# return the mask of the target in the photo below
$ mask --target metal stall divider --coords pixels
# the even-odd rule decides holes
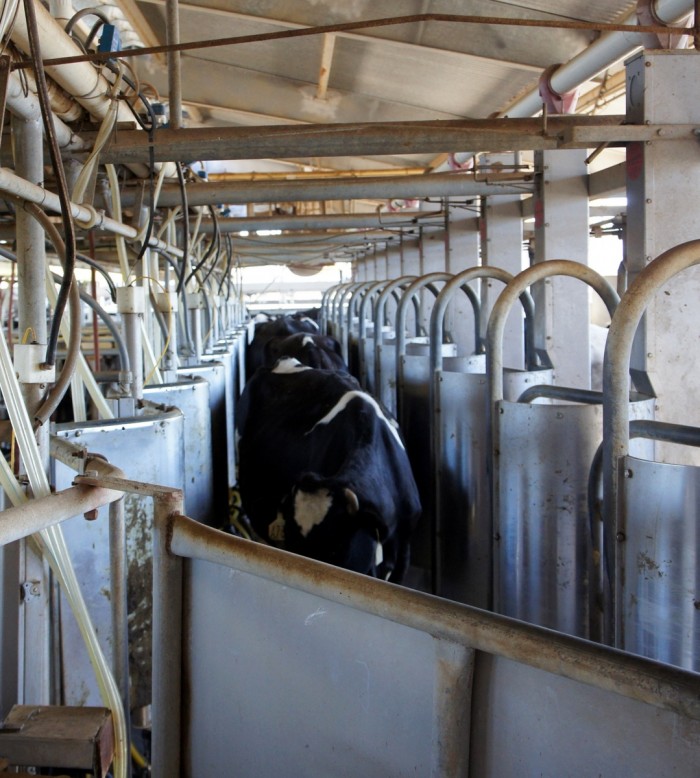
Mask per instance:
[[[341,334],[340,332],[342,354],[351,374],[360,379],[360,311],[362,300],[375,282],[371,281],[366,281],[360,283],[351,293],[344,314],[341,310]],[[373,322],[371,326],[373,331]]]
[[[226,375],[226,365],[212,355],[202,354],[202,364],[178,369],[178,377],[188,379],[203,378],[209,385],[209,423],[210,457],[206,452],[206,428],[200,439],[199,465],[204,469],[211,468],[211,476],[203,479],[202,489],[209,482],[211,486],[211,496],[209,502],[209,513],[207,519],[202,519],[213,526],[222,527],[228,522],[228,479],[229,438]],[[234,433],[231,429],[231,441]],[[199,515],[191,514],[195,519]]]
[[[356,284],[356,282],[346,282],[333,288],[333,293],[328,299],[328,312],[326,322],[326,333],[340,340],[340,318],[342,315],[342,302],[345,292]]]
[[[214,479],[212,449],[212,419],[210,409],[210,389],[208,381],[204,378],[194,375],[187,377],[194,368],[184,367],[177,371],[182,377],[178,382],[144,387],[143,399],[153,403],[180,408],[184,417],[184,468],[185,480],[184,487],[186,511],[191,517],[208,524],[212,522],[214,513]]]
[[[384,287],[391,282],[385,280],[372,282],[357,299],[359,303],[357,344],[358,354],[358,370],[357,377],[363,389],[373,394],[375,374],[374,366],[375,352],[374,344],[375,338],[374,307],[375,299]]]
[[[349,284],[343,289],[339,293],[334,325],[334,333],[341,346],[341,355],[346,365],[350,366],[350,355],[349,342],[351,322],[351,318],[349,310],[355,292],[369,285],[367,282],[354,282]],[[353,323],[356,324],[357,320],[355,316]]]
[[[179,515],[157,513],[154,564],[154,614],[153,778],[232,774],[240,778],[276,775],[351,778],[414,775],[520,778],[524,775],[634,775],[639,778],[670,774],[695,778],[700,744],[700,700],[697,675],[593,643],[353,573],[215,531]],[[182,703],[177,696],[181,682],[188,696]],[[182,615],[169,613],[182,601]]]
[[[380,291],[374,306],[374,375],[372,379],[368,378],[371,386],[370,390],[383,406],[392,414],[396,415],[396,332],[394,327],[389,324],[389,317],[387,313],[387,302],[391,297],[395,300],[397,309],[402,294],[410,284],[416,280],[416,276],[402,276],[390,282]]]
[[[431,474],[434,480],[435,502],[432,511],[435,523],[433,531],[434,547],[432,564],[435,591],[442,596],[482,608],[492,608],[492,509],[489,482],[489,456],[488,397],[484,339],[481,334],[479,300],[469,284],[479,279],[493,279],[507,285],[512,279],[511,273],[496,267],[478,266],[457,274],[442,288],[433,308],[430,325],[430,418]],[[525,386],[551,381],[552,371],[546,356],[535,352],[533,337],[534,304],[528,292],[520,295],[525,317],[524,336],[525,369],[509,368],[505,375],[505,390],[508,398],[517,397]],[[451,303],[460,291],[467,295],[472,304],[474,319],[474,352],[468,355],[445,356],[437,346],[445,339],[445,317]]]
[[[586,283],[599,294],[612,317],[619,299],[613,287],[595,271],[582,264],[566,260],[550,260],[531,267],[517,275],[498,298],[489,320],[487,358],[490,393],[489,411],[492,415],[494,609],[507,615],[581,637],[598,638],[599,606],[596,602],[598,572],[588,510],[588,478],[592,460],[602,437],[602,393],[560,386],[532,386],[515,401],[504,399],[503,387],[502,340],[506,317],[517,297],[535,283],[555,275],[570,276]],[[636,396],[630,401],[638,417],[653,412],[653,398]],[[542,397],[544,405],[532,402]]]
[[[646,266],[628,288],[611,323],[604,360],[604,555],[607,571],[605,606],[606,640],[623,649],[700,672],[700,570],[698,566],[698,539],[700,535],[700,467],[653,461],[654,456],[642,458],[630,453],[630,439],[635,436],[697,446],[700,434],[697,428],[654,421],[640,422],[631,421],[631,410],[625,401],[632,383],[629,366],[636,332],[640,321],[653,296],[671,279],[683,271],[700,264],[700,241],[694,240],[677,246],[665,252]]]
[[[55,436],[101,455],[131,478],[155,482],[181,489],[184,485],[184,416],[177,408],[157,409],[147,407],[142,416],[104,421],[92,421],[55,425]],[[143,707],[151,703],[151,595],[152,577],[151,544],[153,516],[151,499],[129,494],[125,500],[127,585],[129,620],[133,631],[130,653],[132,707]],[[109,526],[104,521],[88,521],[81,515],[65,521],[62,526],[78,580],[106,656],[111,659],[113,647],[110,640],[112,618],[112,586],[109,553]],[[77,626],[73,618],[60,618],[60,635],[62,650],[61,669],[65,703],[71,705],[100,705],[100,694]],[[53,463],[56,490],[67,489],[73,482],[76,470],[55,459]]]
[[[435,272],[417,278],[406,290],[400,300],[396,316],[396,414],[421,499],[422,513],[412,539],[411,585],[418,589],[435,591],[434,583],[431,579],[434,518],[433,514],[434,498],[434,484],[430,445],[429,396],[430,373],[429,366],[429,338],[423,334],[422,322],[426,314],[422,304],[416,312],[415,306],[424,290],[429,290],[436,299],[439,291],[436,284],[447,282],[453,277],[451,273]],[[414,307],[414,337],[408,337],[408,314],[410,306]],[[452,343],[444,343],[440,345],[445,356],[456,354],[456,346]]]
[[[213,346],[211,353],[205,353],[202,358],[204,363],[214,362],[223,364],[224,376],[223,396],[221,416],[216,420],[212,420],[212,442],[214,454],[214,468],[221,467],[224,474],[226,496],[228,500],[228,489],[234,486],[236,482],[235,474],[236,462],[235,439],[235,417],[237,356],[235,341],[231,338],[223,338]],[[215,405],[213,395],[210,395],[211,404]]]

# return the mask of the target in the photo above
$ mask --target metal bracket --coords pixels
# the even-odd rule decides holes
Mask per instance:
[[[26,581],[21,584],[21,598],[23,602],[27,602],[39,599],[41,596],[41,582],[37,580],[33,580],[29,581]]]
[[[575,89],[565,93],[561,94],[552,88],[551,79],[561,64],[554,64],[543,71],[539,79],[539,93],[543,100],[547,112],[552,115],[570,114],[575,113],[579,90]]]
[[[84,485],[100,487],[112,490],[157,497],[170,495],[181,498],[183,493],[180,489],[161,485],[110,476],[77,475],[73,481],[73,485]]]

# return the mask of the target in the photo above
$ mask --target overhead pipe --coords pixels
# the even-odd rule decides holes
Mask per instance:
[[[390,213],[381,211],[364,213],[291,216],[263,216],[219,218],[218,225],[220,232],[225,233],[245,231],[252,232],[259,230],[293,230],[304,231],[342,229],[391,229],[399,227],[407,228],[423,226],[441,227],[443,223],[442,217],[438,212],[408,211]],[[200,225],[200,232],[210,234],[214,232],[213,221],[203,219]]]
[[[6,168],[0,168],[0,192],[38,205],[48,210],[59,213],[60,209],[59,199],[57,195],[27,181]],[[98,212],[90,206],[70,203],[71,216],[85,228],[95,227],[120,235],[128,240],[136,240],[140,238],[140,232],[132,227],[107,216],[102,212]],[[182,250],[152,236],[149,241],[149,247],[161,249],[178,258],[182,258]]]
[[[111,84],[88,61],[59,66],[46,66],[45,73],[66,91],[92,116],[98,119],[103,119],[109,111],[111,101],[108,96]],[[48,59],[59,57],[79,55],[83,53],[65,32],[59,22],[53,18],[40,2],[35,2],[35,11],[43,58]],[[29,36],[24,9],[20,4],[10,39],[25,53],[30,52]],[[134,123],[133,115],[123,100],[118,104],[117,121],[122,122]],[[166,176],[171,177],[175,175],[175,163],[167,163]],[[148,170],[142,165],[131,167],[143,176],[148,175]]]
[[[446,197],[471,197],[530,193],[534,190],[531,182],[497,184],[478,181],[463,174],[426,175],[409,176],[399,179],[372,178],[362,179],[328,179],[296,181],[259,181],[228,183],[215,183],[188,188],[188,202],[190,206],[226,204],[244,204],[256,202],[282,202],[326,200]],[[178,186],[163,186],[159,198],[159,205],[169,208],[181,203],[181,192]],[[125,206],[132,206],[141,195],[132,189],[123,193],[122,201]]]
[[[551,88],[557,93],[562,94],[572,91],[643,47],[643,39],[641,34],[636,32],[617,31],[602,34],[597,40],[568,62],[558,67],[550,77]],[[656,0],[652,11],[660,24],[671,24],[694,11],[694,0]],[[496,118],[526,118],[537,114],[542,108],[542,100],[537,86],[498,114]],[[462,164],[474,156],[473,152],[463,152],[453,155],[457,164]],[[638,24],[636,10],[629,13],[621,23],[631,25]],[[449,169],[449,163],[445,162],[435,168],[436,174]]]

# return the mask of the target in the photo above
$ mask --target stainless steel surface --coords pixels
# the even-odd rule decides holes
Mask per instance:
[[[590,465],[601,438],[601,407],[594,405],[527,405],[503,401],[503,335],[506,318],[517,298],[532,284],[554,275],[569,276],[583,281],[600,294],[611,316],[618,301],[617,293],[602,277],[588,267],[565,260],[552,260],[533,266],[514,277],[496,301],[489,321],[487,353],[489,400],[485,413],[491,418],[492,462],[494,608],[499,612],[583,637],[590,636],[593,569],[588,522],[587,488]]]
[[[697,467],[668,464],[628,456],[620,459],[621,484],[620,503],[626,526],[626,536],[623,544],[625,579],[624,600],[620,603],[624,649],[664,662],[700,672],[700,570],[697,563],[697,540],[700,536],[700,519],[697,508],[700,498],[700,471]]]
[[[658,775],[661,764],[673,765],[683,775],[693,775],[700,741],[699,676],[581,640],[344,571],[220,533],[179,515],[157,526],[174,557],[193,557],[185,566],[183,635],[179,638],[174,625],[154,656],[160,694],[179,681],[178,645],[185,647],[182,659],[189,699],[180,730],[179,707],[154,710],[154,742],[170,749],[168,770],[154,760],[155,776],[228,773],[234,763],[240,776],[279,774],[310,775],[393,775],[416,774],[494,776],[531,774],[576,775],[583,755],[604,776],[619,775],[620,765],[631,765],[635,775]],[[178,558],[165,557],[171,572],[154,594],[159,607],[166,608],[179,591]],[[181,752],[182,773],[176,772]]]
[[[669,280],[686,269],[700,263],[700,241],[696,240],[681,244],[663,253],[645,268],[630,285],[611,324],[606,347],[603,378],[604,384],[604,438],[603,461],[605,530],[604,535],[608,577],[605,606],[606,639],[622,647],[627,645],[626,621],[623,617],[625,604],[629,598],[628,582],[635,582],[636,576],[632,576],[637,567],[629,569],[630,555],[634,556],[635,550],[627,551],[626,535],[634,526],[634,517],[621,510],[620,460],[630,453],[629,427],[630,415],[626,401],[630,388],[629,365],[638,324],[653,295]],[[684,534],[684,542],[690,550],[698,547],[695,541],[696,511],[689,506],[684,515],[685,529],[676,529],[671,535]],[[682,607],[679,602],[674,607]]]
[[[210,435],[211,447],[211,481],[212,497],[210,505],[209,520],[215,526],[223,526],[228,520],[229,458],[233,458],[233,429],[234,411],[227,384],[227,365],[230,382],[232,382],[230,354],[228,357],[228,365],[224,361],[226,354],[204,355],[202,359],[202,364],[178,369],[179,378],[203,378],[209,386]],[[200,438],[202,450],[206,440],[206,429]],[[201,460],[206,457],[203,449],[200,455]]]
[[[210,389],[208,381],[204,378],[192,375],[193,377],[182,377],[177,383],[148,386],[144,388],[144,399],[154,403],[161,403],[168,407],[178,408],[184,416],[184,486],[186,511],[192,518],[209,523],[214,519],[214,476],[212,446],[212,418],[210,410]],[[189,368],[181,368],[180,373],[185,374]],[[202,368],[207,372],[212,368]]]
[[[153,416],[57,426],[56,435],[86,447],[89,451],[101,454],[131,478],[183,488],[184,418],[178,410]],[[150,497],[127,495],[125,501],[127,532],[128,602],[131,638],[131,660],[132,706],[137,707],[151,702],[151,619],[150,596],[152,581],[151,558],[151,541],[153,510]],[[109,546],[109,528],[107,520],[87,522],[81,514],[64,522],[62,527],[80,585],[103,649],[109,661],[113,660]],[[61,636],[64,660],[62,670],[66,704],[100,705],[100,697],[78,627],[71,618],[61,619]],[[58,491],[72,484],[75,471],[56,461],[55,481]]]

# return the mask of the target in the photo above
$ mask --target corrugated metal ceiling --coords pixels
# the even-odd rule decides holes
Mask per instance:
[[[182,58],[183,103],[189,108],[191,126],[311,122],[318,123],[484,118],[506,108],[517,95],[536,86],[538,75],[547,66],[569,60],[597,38],[596,32],[461,24],[430,21],[335,34],[327,87],[318,88],[325,35],[188,51]],[[454,0],[347,0],[333,2],[329,0],[194,0],[179,3],[182,41],[203,40],[395,16],[432,13],[608,22],[619,21],[636,6],[628,0],[474,0],[465,3]],[[165,0],[126,0],[121,4],[149,44],[166,43]],[[162,95],[167,95],[167,73],[163,57],[139,62],[140,76],[154,85]],[[356,167],[368,164],[336,159],[323,161],[325,166]],[[415,164],[415,158],[382,158],[381,164]],[[417,160],[427,164],[428,157]]]

